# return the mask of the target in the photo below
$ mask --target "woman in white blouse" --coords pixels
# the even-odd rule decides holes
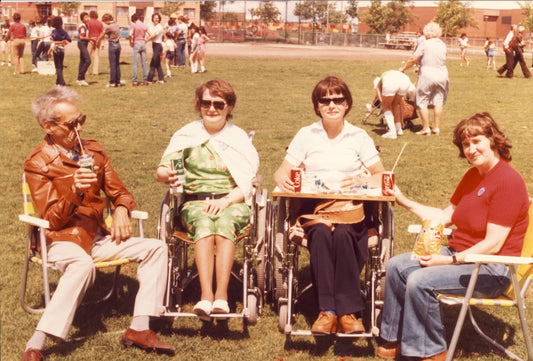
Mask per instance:
[[[149,29],[146,36],[146,41],[152,41],[152,45],[153,53],[152,58],[150,63],[150,67],[147,80],[152,83],[156,70],[158,75],[158,83],[164,83],[164,77],[163,70],[161,64],[161,55],[163,48],[163,36],[164,30],[161,24],[161,17],[158,13],[152,14],[152,21],[153,25]]]

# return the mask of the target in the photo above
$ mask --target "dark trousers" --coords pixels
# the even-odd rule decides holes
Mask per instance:
[[[77,43],[80,53],[79,68],[77,80],[85,80],[85,75],[91,63],[91,59],[88,50],[88,42],[83,41],[83,42],[78,41],[78,43]]]
[[[119,42],[113,42],[109,41],[109,48],[108,55],[109,53],[110,73],[110,79],[109,83],[112,84],[120,85],[121,72],[119,62],[120,60],[121,46]]]
[[[530,78],[531,74],[525,62],[524,55],[523,57],[523,53],[524,52],[516,50],[515,53],[513,61],[513,72],[517,64],[520,64],[521,69],[523,74],[525,78]]]
[[[186,57],[185,50],[186,42],[185,38],[182,38],[177,40],[177,52],[176,50],[177,57],[177,65],[180,66],[184,66],[186,63]]]
[[[50,48],[50,42],[47,42],[41,41],[38,45],[36,52],[37,61],[48,61],[49,59],[48,55],[48,51]]]
[[[157,70],[158,76],[158,80],[162,81],[164,80],[163,69],[162,71],[161,61],[162,45],[159,43],[152,43],[153,53],[153,55],[150,64],[150,69],[148,75],[148,81],[152,83],[155,73],[156,69]]]
[[[332,232],[328,226],[321,224],[316,224],[306,229],[313,283],[318,301],[318,305],[321,310],[334,310],[338,316],[363,311],[365,306],[360,287],[360,274],[364,267],[368,256],[368,230],[365,222],[351,225],[337,224]]]
[[[39,40],[31,40],[31,49],[32,59],[32,63],[36,68],[37,64],[37,51]]]
[[[506,61],[507,62],[503,65],[497,70],[500,75],[507,71],[506,76],[506,77],[511,78],[513,78],[514,62],[514,51],[505,51]]]
[[[65,57],[64,51],[60,50],[62,51],[57,51],[53,53],[54,65],[55,65],[56,73],[56,85],[60,85],[64,86],[66,85],[65,81],[63,77],[63,71],[64,55]]]

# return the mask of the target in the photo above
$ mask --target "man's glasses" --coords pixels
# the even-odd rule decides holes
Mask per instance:
[[[329,105],[333,100],[333,102],[335,105],[339,105],[343,104],[346,100],[346,98],[344,97],[340,97],[336,98],[320,98],[319,97],[318,102],[323,105]]]
[[[72,121],[68,122],[58,122],[57,124],[65,125],[69,130],[72,130],[77,127],[78,123],[79,125],[83,125],[85,123],[86,119],[86,115],[84,114],[80,114],[77,118]]]
[[[210,109],[212,105],[216,110],[221,111],[225,109],[226,105],[227,104],[223,101],[214,101],[204,100],[200,100],[200,107],[204,109]]]

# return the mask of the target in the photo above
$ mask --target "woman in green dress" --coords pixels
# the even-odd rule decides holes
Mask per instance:
[[[203,118],[188,124],[175,133],[161,160],[156,175],[157,181],[166,183],[173,187],[182,185],[186,200],[179,213],[188,236],[195,242],[195,259],[201,287],[201,299],[194,307],[193,312],[203,319],[208,318],[211,313],[229,313],[227,290],[234,258],[236,237],[248,223],[251,214],[250,207],[252,199],[252,181],[257,172],[259,163],[258,155],[248,136],[244,131],[228,121],[236,102],[236,96],[231,84],[222,80],[212,80],[198,87],[195,94],[195,108]],[[181,183],[171,165],[171,160],[180,158],[184,161],[185,179]],[[216,292],[212,291],[212,281],[214,272],[216,276]]]

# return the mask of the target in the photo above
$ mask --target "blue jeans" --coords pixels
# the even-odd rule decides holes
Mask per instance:
[[[143,74],[143,82],[147,82],[147,74],[146,51],[146,44],[138,42],[134,44],[133,51],[133,75],[132,82],[137,83],[138,68],[138,64],[139,54],[141,58],[141,63]]]
[[[115,42],[109,41],[109,48],[108,55],[109,53],[110,73],[110,79],[109,83],[112,84],[120,85],[120,81],[121,75],[119,62],[120,60],[121,46],[119,42]]]
[[[161,64],[161,54],[163,49],[162,44],[158,43],[152,43],[153,53],[150,65],[150,68],[148,76],[148,81],[152,83],[156,70],[158,74],[158,80],[163,82],[164,78],[162,67]]]
[[[177,65],[180,66],[184,66],[186,62],[186,56],[185,52],[186,40],[185,38],[179,38],[177,41],[177,58],[178,60]]]
[[[38,44],[36,51],[37,62],[38,61],[47,61],[49,60],[48,55],[48,51],[50,48],[50,42],[45,42],[43,41]]]
[[[85,75],[91,63],[91,59],[88,50],[87,45],[88,47],[88,41],[78,41],[78,43],[77,43],[80,53],[78,76],[77,80],[85,80]]]
[[[422,267],[417,259],[411,260],[411,253],[405,253],[390,259],[386,265],[386,279],[384,305],[381,327],[381,337],[390,342],[401,342],[402,355],[410,357],[418,357],[427,358],[441,353],[446,350],[446,334],[441,318],[439,302],[435,296],[440,293],[459,295],[465,295],[474,264],[447,265],[428,267]],[[510,283],[510,275],[506,265],[482,265],[474,292],[475,297],[495,298],[507,289]],[[455,253],[453,249],[443,246],[440,252],[444,255],[451,255]]]

